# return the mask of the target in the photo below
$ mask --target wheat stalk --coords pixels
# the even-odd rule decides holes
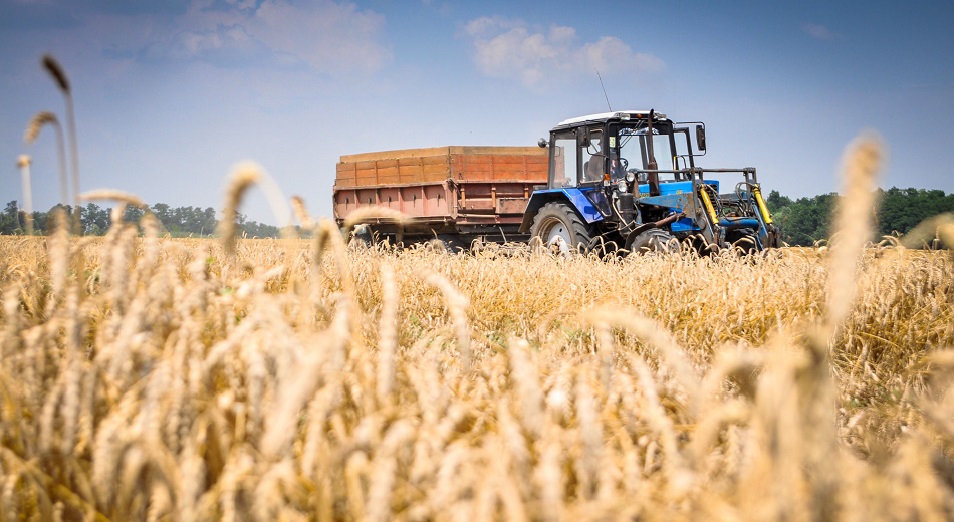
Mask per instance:
[[[246,190],[261,179],[261,169],[254,163],[242,163],[235,167],[229,177],[222,214],[223,217],[219,224],[219,233],[222,238],[224,248],[228,254],[234,255],[236,246],[236,218],[242,198]]]

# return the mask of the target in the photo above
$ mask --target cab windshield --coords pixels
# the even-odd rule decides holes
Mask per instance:
[[[620,127],[618,133],[619,144],[611,143],[611,148],[617,151],[623,164],[628,165],[627,170],[640,169],[648,169],[651,160],[649,156],[648,141],[650,137],[648,133],[648,128]],[[652,143],[654,156],[659,170],[677,170],[674,160],[675,152],[672,147],[671,137],[667,134],[659,134],[659,129],[653,127]]]

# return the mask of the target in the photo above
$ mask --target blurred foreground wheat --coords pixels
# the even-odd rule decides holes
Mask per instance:
[[[859,242],[834,240],[830,250],[784,249],[762,257],[650,255],[607,261],[485,249],[473,255],[450,255],[424,248],[399,252],[346,246],[331,224],[317,223],[315,240],[241,240],[234,242],[160,239],[147,217],[141,230],[119,223],[102,239],[69,238],[64,230],[45,239],[0,237],[0,359],[0,508],[5,519],[290,520],[592,520],[951,519],[954,515],[954,265],[951,253],[863,247]],[[844,238],[865,226],[846,198]],[[847,166],[872,171],[850,155]],[[858,146],[861,156],[877,150],[871,143]]]

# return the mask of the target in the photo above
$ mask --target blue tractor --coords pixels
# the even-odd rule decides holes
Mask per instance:
[[[549,141],[541,139],[538,145],[549,148],[549,174],[547,187],[541,186],[531,194],[519,231],[553,249],[607,252],[623,249],[629,252],[678,250],[681,244],[690,244],[703,255],[726,248],[737,248],[748,253],[780,246],[780,234],[764,202],[754,168],[732,169],[706,169],[696,166],[696,159],[705,153],[705,125],[701,122],[674,123],[663,114],[650,110],[609,112],[564,120],[550,131]],[[742,178],[729,193],[721,194],[719,181],[709,177],[740,174]],[[695,153],[692,145],[691,134],[695,137]]]

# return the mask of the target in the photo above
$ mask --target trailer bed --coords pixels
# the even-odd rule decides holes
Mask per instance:
[[[389,151],[341,156],[337,166],[333,191],[334,215],[339,225],[356,209],[375,206],[398,210],[410,218],[403,231],[407,235],[431,235],[436,234],[479,235],[484,227],[489,232],[510,230],[515,233],[534,187],[547,183],[547,151],[538,147],[477,147],[451,146],[446,147]]]

